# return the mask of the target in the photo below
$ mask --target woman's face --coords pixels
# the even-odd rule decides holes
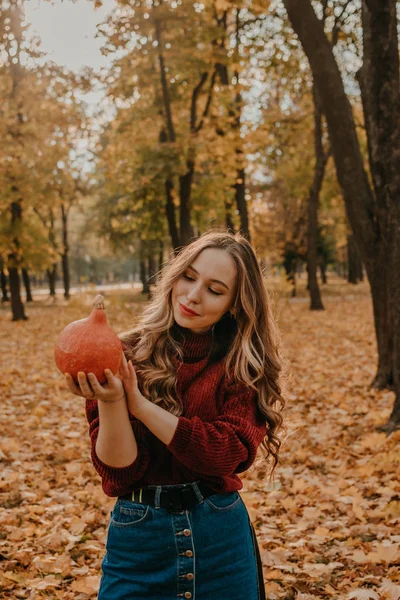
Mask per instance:
[[[207,332],[232,306],[235,297],[237,277],[235,262],[228,252],[222,249],[206,248],[195,258],[193,262],[175,283],[172,290],[172,303],[175,321],[181,326],[199,334]],[[197,314],[191,314],[185,311],[185,307]]]

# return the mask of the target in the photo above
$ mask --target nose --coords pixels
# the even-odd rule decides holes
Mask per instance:
[[[188,293],[186,294],[188,301],[198,302],[200,298],[200,293],[201,285],[193,285]]]

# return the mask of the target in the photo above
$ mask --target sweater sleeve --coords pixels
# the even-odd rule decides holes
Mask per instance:
[[[145,441],[146,437],[146,429],[143,424],[130,415],[130,419],[132,427],[138,446],[138,455],[134,461],[129,465],[124,467],[112,467],[101,461],[97,455],[95,448],[99,430],[99,424],[98,401],[95,399],[86,400],[86,415],[89,425],[89,433],[91,441],[91,457],[94,468],[100,476],[102,480],[102,487],[105,494],[112,497],[118,496],[130,492],[133,488],[135,482],[142,478],[149,465],[150,459],[149,450]]]
[[[200,474],[224,477],[247,470],[255,460],[257,450],[266,434],[266,423],[258,409],[256,401],[256,392],[240,384],[235,384],[226,391],[221,413],[216,420],[209,422],[202,421],[199,417],[187,418],[180,416],[175,434],[167,448],[185,466]]]

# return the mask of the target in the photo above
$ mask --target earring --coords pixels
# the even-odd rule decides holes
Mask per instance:
[[[231,319],[232,318],[236,319],[236,310],[234,309],[232,309],[228,312],[230,312]]]

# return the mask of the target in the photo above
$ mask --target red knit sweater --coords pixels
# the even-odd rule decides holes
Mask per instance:
[[[185,339],[182,345],[184,353],[184,362],[174,359],[177,370],[177,392],[183,408],[175,434],[169,445],[165,445],[142,423],[131,414],[130,421],[138,444],[138,456],[131,465],[117,468],[106,465],[97,456],[95,448],[99,427],[97,400],[86,400],[86,413],[89,424],[92,463],[101,478],[104,493],[112,497],[121,495],[148,485],[161,485],[185,483],[201,480],[217,492],[225,492],[239,490],[244,486],[237,474],[248,469],[255,460],[257,450],[266,433],[266,420],[256,406],[256,392],[242,384],[228,383],[224,370],[224,358],[211,363],[207,358],[212,338],[211,334],[196,335],[185,329]]]

